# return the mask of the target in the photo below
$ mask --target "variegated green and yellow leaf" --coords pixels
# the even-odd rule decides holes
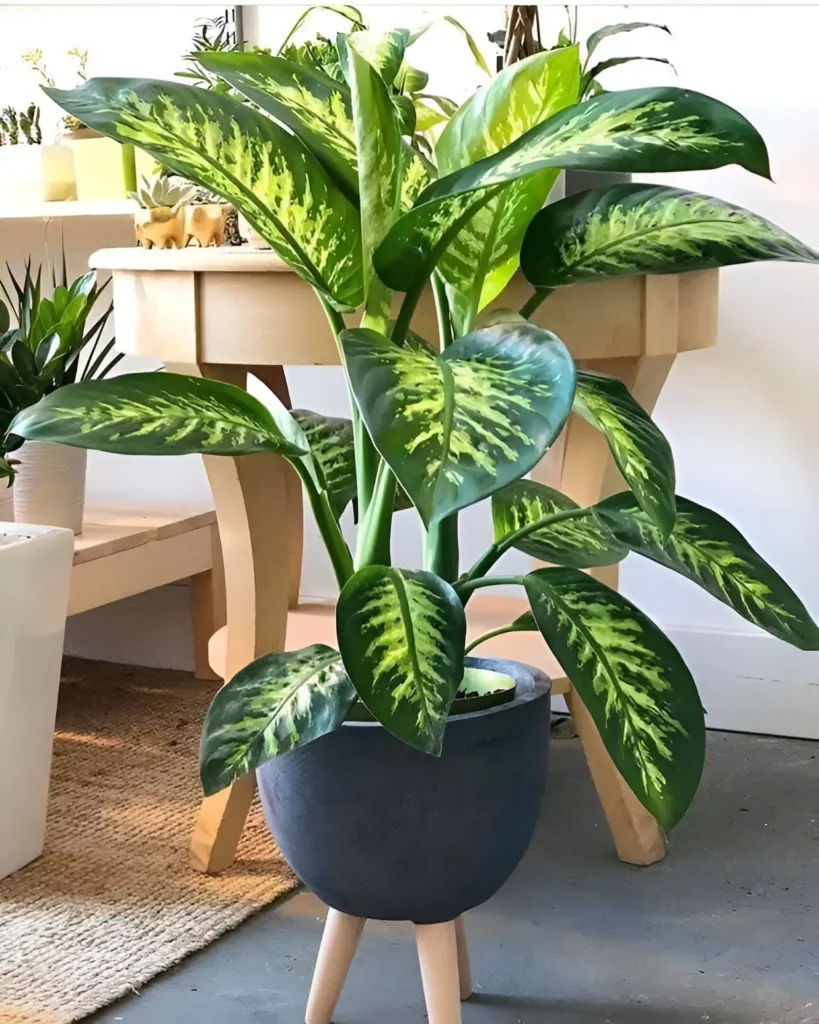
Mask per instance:
[[[322,165],[298,138],[247,104],[213,91],[161,81],[133,79],[94,79],[74,91],[47,90],[52,99],[85,124],[122,142],[133,143],[179,174],[229,200],[293,270],[324,294],[339,309],[353,309],[361,303],[363,285],[359,212]]]
[[[357,203],[358,191],[357,155],[349,86],[317,70],[269,54],[213,51],[200,53],[197,58],[206,69],[216,74],[291,130],[323,164],[352,201]]]
[[[616,464],[640,506],[657,525],[663,536],[667,536],[673,527],[675,512],[675,472],[672,452],[667,440],[653,421],[632,396],[623,382],[611,376],[579,370],[574,410],[604,434]]]
[[[396,290],[413,291],[425,281],[460,228],[506,184],[533,173],[556,168],[641,172],[677,171],[716,168],[733,162],[764,176],[770,175],[765,144],[751,124],[733,109],[709,97],[687,90],[668,87],[606,93],[553,115],[492,156],[446,176],[424,190],[413,209],[399,219],[377,251],[374,264],[383,281]]]
[[[479,329],[455,342],[437,357],[421,348],[394,345],[378,334],[363,330],[348,330],[341,335],[352,390],[372,440],[417,508],[427,527],[487,496],[531,470],[561,430],[572,404],[575,384],[574,365],[566,348],[552,333],[527,323],[514,323]]]
[[[356,496],[355,456],[352,423],[349,419],[328,417],[306,410],[293,410],[292,415],[305,434],[314,463],[318,467],[319,480],[328,497],[333,513],[339,518],[347,506]]]
[[[675,273],[767,260],[819,262],[819,254],[762,217],[721,200],[685,190],[645,184],[626,184],[579,193],[549,206],[535,216],[526,233],[521,252],[521,266],[528,281],[538,288],[553,288],[574,283],[628,275]]]
[[[492,510],[495,542],[502,542],[520,530],[526,530],[526,534],[515,542],[514,547],[537,559],[564,567],[585,568],[614,564],[625,557],[629,551],[590,510],[583,509],[567,496],[545,485],[529,480],[518,480],[492,495]]]
[[[555,568],[538,570],[525,577],[526,590],[537,626],[594,720],[609,754],[637,798],[669,830],[681,819],[695,795],[702,772],[705,747],[704,715],[696,686],[678,651],[658,627],[624,597],[577,569]]]
[[[382,725],[404,743],[436,756],[441,752],[447,716],[463,675],[463,662],[466,623],[463,608],[451,586],[431,573],[400,570],[381,566],[372,566],[359,570],[345,586],[338,601],[336,618],[338,640],[345,666],[362,702]]]
[[[19,414],[9,428],[11,434],[30,440],[43,440],[122,454],[153,455],[207,454],[216,455],[241,455],[267,451],[293,458],[307,453],[309,445],[300,427],[275,396],[270,395],[267,407],[235,385],[173,373],[136,373],[100,380],[81,382],[61,387]]]
[[[211,795],[272,759],[304,745],[340,727],[355,698],[355,692],[338,652],[321,643],[292,652],[279,652],[262,656],[243,669],[216,694],[204,721],[200,751],[200,777],[205,795]]]
[[[628,492],[610,497],[594,507],[595,516],[628,548],[674,570],[693,581],[753,624],[802,650],[819,650],[819,629],[796,594],[778,574],[750,545],[733,525],[713,511],[678,495],[676,499],[677,514],[672,532],[665,540],[649,517],[642,511]]]
[[[440,175],[447,175],[496,153],[553,114],[577,102],[580,74],[577,46],[539,53],[508,66],[457,110],[438,139],[436,153]],[[518,265],[518,254],[527,224],[545,202],[559,172],[552,168],[507,184],[490,202],[480,208],[452,239],[438,267],[452,289],[450,304],[459,334],[464,322],[496,297],[507,284]]]

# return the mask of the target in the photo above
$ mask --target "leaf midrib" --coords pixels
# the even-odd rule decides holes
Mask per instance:
[[[395,590],[402,622],[407,640],[407,647],[414,678],[420,695],[422,712],[426,731],[431,731],[432,723],[428,708],[428,699],[423,674],[418,660],[415,629],[412,617],[405,579],[399,570],[391,568],[386,572]]]

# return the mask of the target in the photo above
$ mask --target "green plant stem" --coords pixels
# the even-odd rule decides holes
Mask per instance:
[[[528,319],[552,293],[555,289],[547,288],[535,290],[532,295],[523,305],[519,311],[520,315]]]
[[[309,499],[312,511],[330,559],[339,588],[343,588],[354,572],[353,558],[331,507],[326,493],[319,489],[303,462],[297,459],[289,460],[300,477]]]
[[[489,639],[511,632],[518,632],[522,631],[512,623],[506,626],[499,627],[481,635],[466,646],[464,653],[466,655]]]
[[[426,535],[425,554],[425,568],[448,582],[452,582],[458,577],[459,559],[458,514],[454,513],[429,528]]]
[[[454,338],[451,320],[449,302],[443,278],[436,271],[432,278],[432,283],[439,329],[440,350],[444,351],[453,342]]]
[[[406,293],[394,325],[391,337],[394,342],[399,345],[403,344],[417,305],[423,292],[426,281],[412,291]]]
[[[460,581],[454,584],[454,588],[463,603],[476,590],[492,586],[511,585],[522,585],[524,577],[520,575],[514,576],[499,576]]]
[[[498,541],[494,542],[474,564],[464,577],[464,581],[469,581],[482,576],[495,564],[500,557],[517,544],[519,540],[540,529],[569,519],[581,517],[589,512],[588,508],[582,507],[574,509],[570,509],[547,516],[527,524]]]
[[[360,519],[363,521],[372,498],[380,459],[362,419],[348,378],[347,379],[353,429],[355,456],[357,499]],[[331,306],[324,296],[315,291],[322,305],[333,333],[342,366],[346,375],[346,362],[339,336],[346,326],[341,314]]]
[[[396,486],[396,477],[383,459],[378,468],[373,496],[366,515],[360,522],[359,537],[356,553],[355,568],[359,569],[369,565],[391,566],[391,528],[395,502]]]

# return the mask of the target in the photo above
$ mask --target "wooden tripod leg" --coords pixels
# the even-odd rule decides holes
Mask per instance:
[[[350,916],[329,908],[312,982],[305,1017],[305,1024],[331,1024],[332,1016],[344,985],[365,924],[365,919]]]
[[[461,1001],[467,1001],[471,996],[473,991],[466,929],[464,916],[459,916],[455,922],[459,984]]]
[[[445,923],[415,926],[417,947],[429,1024],[460,1024],[461,1020],[458,950],[455,921]]]

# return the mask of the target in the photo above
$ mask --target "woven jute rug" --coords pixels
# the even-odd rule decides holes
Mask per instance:
[[[183,673],[70,660],[64,666],[53,761],[47,839],[43,857],[0,883],[0,1021],[4,1024],[68,1024],[132,991],[298,885],[269,838],[258,805],[253,808],[234,867],[216,878],[201,875],[188,868],[187,853],[200,796],[196,771],[200,726],[216,684],[200,682]]]

